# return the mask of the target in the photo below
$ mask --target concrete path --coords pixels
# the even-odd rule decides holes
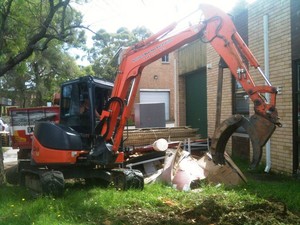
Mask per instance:
[[[4,160],[4,164],[5,163],[17,161],[17,153],[19,149],[17,149],[9,148],[8,150],[3,153]],[[4,146],[3,148],[5,148]]]

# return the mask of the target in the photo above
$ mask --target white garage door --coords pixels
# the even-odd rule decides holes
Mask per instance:
[[[165,103],[165,118],[167,122],[169,119],[169,91],[153,91],[149,90],[145,91],[146,90],[140,90],[140,103]]]

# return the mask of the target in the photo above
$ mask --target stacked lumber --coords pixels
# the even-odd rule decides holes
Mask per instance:
[[[196,129],[188,127],[170,127],[168,128],[151,128],[135,129],[125,130],[123,134],[124,140],[124,145],[125,147],[129,147],[144,146],[153,144],[157,139],[162,138],[163,138],[170,142],[180,141],[184,141],[186,139],[190,138],[191,142],[200,138],[199,134],[197,133],[198,129]]]

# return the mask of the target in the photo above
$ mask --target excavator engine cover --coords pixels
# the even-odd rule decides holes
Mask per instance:
[[[225,164],[225,160],[224,153],[227,142],[231,135],[235,132],[237,128],[242,127],[245,129],[248,134],[251,141],[253,150],[253,154],[252,161],[250,167],[252,169],[256,167],[260,161],[262,154],[262,148],[268,140],[273,133],[276,127],[274,123],[271,122],[265,118],[257,114],[253,114],[249,119],[241,115],[234,115],[222,122],[218,128],[216,129],[212,139],[211,149],[211,153],[213,158],[213,161],[217,164]]]

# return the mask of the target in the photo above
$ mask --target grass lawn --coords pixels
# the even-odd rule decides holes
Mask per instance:
[[[272,225],[295,224],[300,224],[300,193],[300,180],[280,175],[266,174],[259,171],[244,172],[249,180],[247,184],[231,188],[220,186],[210,185],[203,183],[200,188],[189,192],[181,192],[161,184],[146,185],[143,191],[132,190],[124,192],[117,191],[113,188],[104,189],[97,187],[87,186],[80,182],[67,184],[64,196],[60,198],[44,197],[33,198],[29,192],[19,187],[6,185],[0,188],[0,224],[6,225],[13,224],[24,225],[83,224],[102,224],[106,225],[129,224],[223,224],[268,224]]]

